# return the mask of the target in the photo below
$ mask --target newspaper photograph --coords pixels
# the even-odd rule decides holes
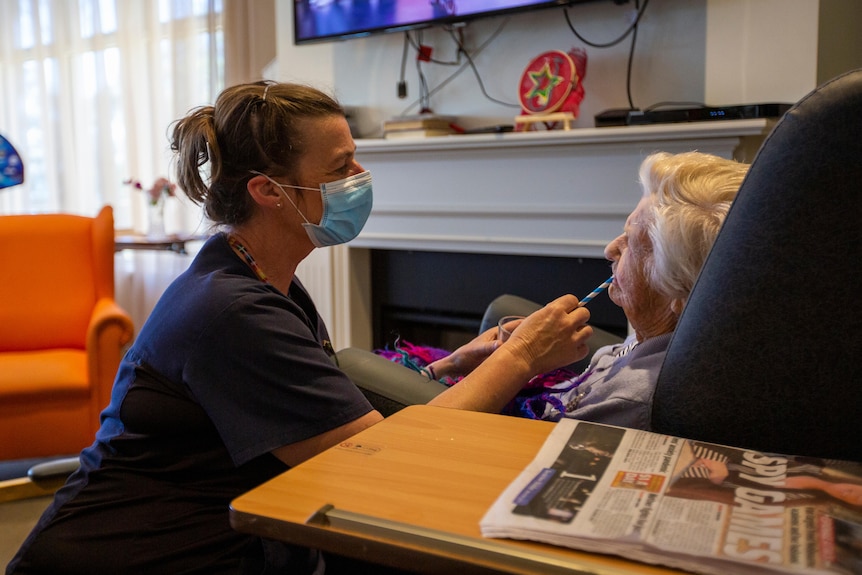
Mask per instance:
[[[480,524],[483,536],[533,540],[595,552],[623,555],[631,559],[705,574],[746,573],[809,573],[842,574],[862,573],[862,465],[856,463],[772,454],[683,439],[671,436],[567,419],[559,422],[534,460],[504,492],[485,515]]]

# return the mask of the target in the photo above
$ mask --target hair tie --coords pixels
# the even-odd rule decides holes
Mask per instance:
[[[263,93],[262,98],[263,102],[267,102],[266,101],[267,92],[271,84],[267,83],[265,87]]]

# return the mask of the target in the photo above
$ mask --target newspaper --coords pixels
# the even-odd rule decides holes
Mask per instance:
[[[566,419],[559,422],[533,461],[500,496],[480,522],[483,536],[534,540],[594,552],[622,555],[634,560],[711,575],[778,573],[862,573],[862,464],[841,461],[777,455],[682,439],[677,437]]]

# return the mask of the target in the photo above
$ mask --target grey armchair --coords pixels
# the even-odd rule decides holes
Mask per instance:
[[[654,397],[653,428],[657,431],[707,441],[767,451],[862,461],[862,304],[862,256],[862,73],[862,69],[840,76],[810,93],[781,118],[759,151],[692,292],[667,352]]]

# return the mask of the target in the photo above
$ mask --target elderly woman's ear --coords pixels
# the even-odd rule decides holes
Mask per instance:
[[[685,305],[685,299],[680,298],[676,298],[671,302],[670,306],[671,310],[678,319],[682,312]]]

